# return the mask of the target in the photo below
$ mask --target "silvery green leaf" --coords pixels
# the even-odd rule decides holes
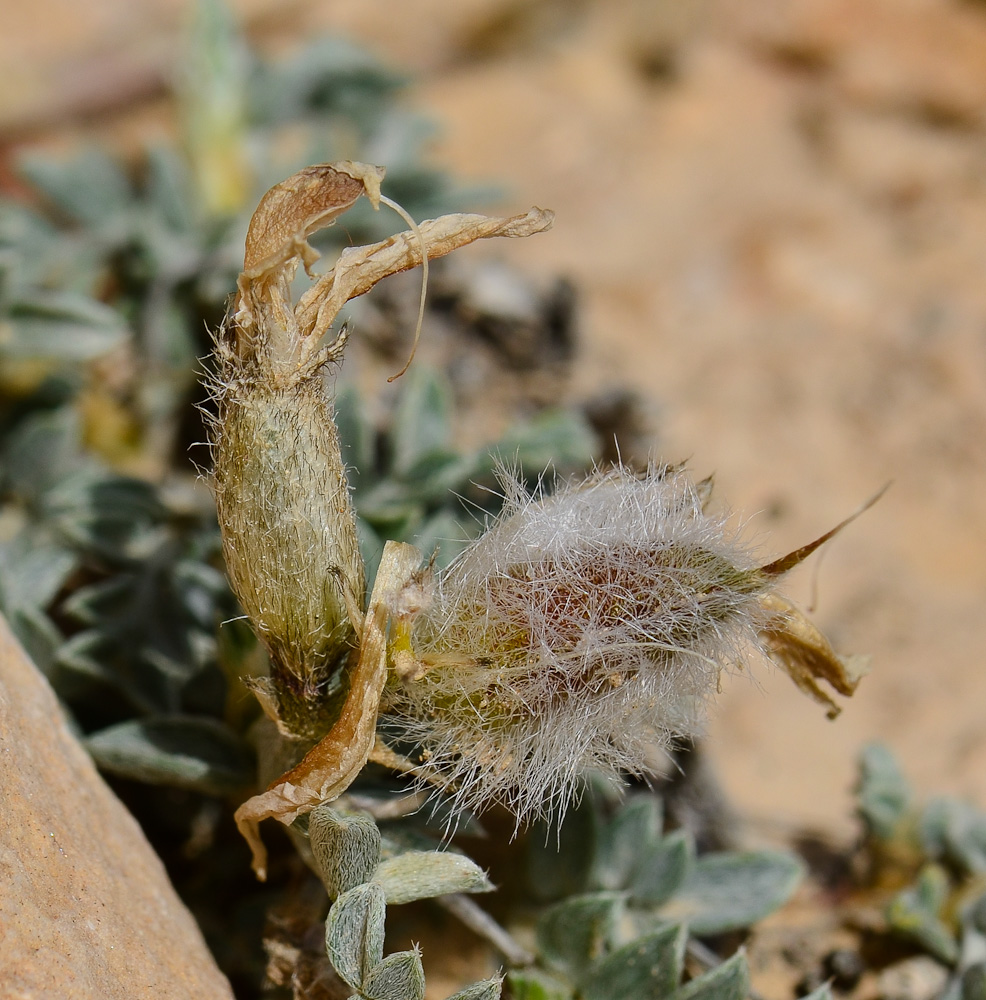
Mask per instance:
[[[653,933],[640,938],[599,959],[591,965],[581,980],[581,995],[584,1000],[610,1000],[615,997],[625,1000],[662,1000],[677,988],[682,974],[687,933],[685,925],[669,925]]]
[[[37,290],[8,303],[0,320],[0,329],[5,334],[0,340],[0,355],[12,359],[39,358],[70,364],[89,360],[108,353],[121,345],[129,337],[129,331],[118,312],[86,296],[69,291]]]
[[[793,855],[772,851],[710,853],[695,862],[675,895],[663,907],[660,915],[667,919],[688,924],[692,933],[702,936],[748,927],[777,909],[790,898],[803,874],[803,864]]]
[[[413,367],[405,377],[405,384],[392,421],[391,439],[393,450],[393,469],[397,475],[405,476],[428,456],[434,453],[447,453],[451,434],[451,416],[452,406],[450,389],[436,371],[423,367]]]
[[[563,410],[547,410],[529,420],[512,428],[490,448],[490,453],[497,461],[501,460],[509,464],[516,462],[529,476],[536,476],[551,466],[559,470],[583,469],[589,467],[599,450],[595,435],[583,416],[573,411]]]
[[[22,607],[5,613],[12,630],[20,643],[32,661],[44,675],[50,679],[56,662],[58,651],[64,640],[62,634],[48,616],[41,609]]]
[[[346,891],[370,880],[380,858],[380,831],[371,817],[365,813],[340,811],[327,804],[316,806],[309,816],[309,838],[312,854],[330,899],[334,899]]]
[[[389,955],[367,972],[360,989],[360,994],[370,1000],[423,1000],[425,991],[425,978],[419,954],[415,951],[405,951]]]
[[[416,528],[421,522],[423,515],[423,506],[414,495],[413,489],[405,483],[392,479],[383,479],[375,484],[371,489],[355,498],[358,515],[367,521],[379,532],[389,538],[406,537],[406,533]]]
[[[448,997],[447,1000],[499,1000],[502,993],[502,981],[499,977],[472,984]]]
[[[479,189],[475,189],[476,196],[472,201],[460,190],[448,191],[449,181],[444,174],[434,171],[422,171],[421,160],[436,133],[435,123],[424,115],[410,114],[402,108],[385,105],[373,134],[368,140],[365,153],[369,158],[368,162],[388,164],[388,179],[392,171],[398,184],[409,191],[418,205],[430,204],[436,206],[437,215],[459,210],[468,205],[475,207],[482,203],[495,200],[496,196],[487,190],[483,199]],[[434,199],[440,190],[442,197],[441,203]],[[469,196],[474,193],[470,187]]]
[[[861,755],[859,780],[857,792],[859,814],[872,835],[882,839],[891,839],[912,807],[912,792],[891,751],[882,744],[874,743],[865,747]]]
[[[678,830],[643,849],[632,880],[628,886],[631,900],[649,906],[660,906],[672,898],[687,878],[695,859],[694,840],[688,831]]]
[[[834,1000],[831,987],[827,982],[803,997],[798,1000]]]
[[[543,902],[557,900],[582,892],[586,889],[602,825],[598,810],[595,806],[591,795],[585,795],[580,803],[567,811],[561,827],[541,821],[534,825],[529,836],[527,858],[527,880],[533,899]]]
[[[212,663],[215,655],[215,628],[222,596],[210,592],[195,576],[183,572],[184,560],[178,558],[172,541],[166,541],[148,559],[101,582],[79,588],[62,604],[62,610],[89,627],[69,639],[59,651],[58,662],[73,672],[98,677],[124,694],[144,714],[172,714],[180,711],[186,685]]]
[[[543,957],[548,965],[577,978],[609,948],[624,905],[624,894],[613,892],[600,892],[574,897],[554,905],[543,914],[538,923],[537,932],[538,943]]]
[[[90,464],[71,474],[49,489],[43,497],[43,516],[71,543],[108,558],[145,555],[158,538],[154,530],[164,518],[164,510],[154,486],[141,480],[119,476]]]
[[[431,553],[436,553],[435,564],[437,568],[444,568],[468,545],[469,541],[460,521],[449,512],[442,510],[424,522],[412,538],[413,543],[426,557],[430,557]]]
[[[963,925],[986,937],[986,893],[982,893],[977,896],[973,897],[972,901],[963,908],[961,915]],[[986,960],[986,952],[982,957]]]
[[[525,970],[508,972],[507,977],[511,1000],[572,1000],[573,990],[569,985],[537,969],[523,969]]]
[[[369,972],[381,962],[383,954],[385,923],[385,900],[382,888],[374,883],[365,883],[343,893],[331,906],[326,922],[326,947],[329,960],[342,979],[353,989],[360,990]]]
[[[957,967],[960,971],[976,967],[986,970],[986,935],[975,926],[975,918],[967,912],[963,915],[960,950]]]
[[[887,920],[893,930],[917,943],[944,964],[955,964],[959,954],[959,948],[955,937],[948,925],[942,920],[942,913],[949,891],[948,876],[938,865],[926,865],[922,870],[915,885],[897,894],[888,905],[886,911]]]
[[[641,855],[650,849],[659,841],[662,819],[659,800],[652,796],[644,794],[631,798],[619,811],[610,823],[604,826],[600,834],[590,880],[592,888],[614,890],[632,887],[635,871],[641,860]]]
[[[45,261],[59,235],[53,226],[37,212],[24,205],[3,199],[0,203],[0,273],[3,277],[0,287],[4,289],[23,288],[45,284]]]
[[[62,610],[77,622],[86,625],[92,625],[104,618],[132,594],[133,581],[128,574],[121,574],[101,581],[78,588],[62,603]]]
[[[108,640],[97,632],[89,630],[77,633],[63,642],[57,651],[57,664],[74,673],[106,684],[115,685],[117,678],[103,656]],[[153,711],[158,707],[155,702],[138,696],[134,701],[139,708],[145,711]]]
[[[961,981],[961,1000],[986,1000],[986,963],[982,962],[970,966],[962,972]]]
[[[235,733],[224,724],[213,718],[175,715],[131,720],[101,730],[85,738],[86,747],[100,767],[115,774],[152,784],[164,784],[212,794],[223,794],[246,787],[253,779],[253,761],[248,749]]]
[[[9,540],[0,542],[0,606],[9,613],[15,608],[44,609],[49,605],[79,562],[78,556],[66,547],[53,539],[47,531],[32,526],[21,530]]]
[[[185,305],[167,297],[143,320],[141,334],[143,351],[149,365],[155,373],[142,388],[143,404],[150,418],[167,419],[185,403],[185,394],[192,381],[201,347],[189,322]],[[149,266],[161,273],[161,280],[177,281],[184,277],[186,268],[198,271],[196,251],[160,225],[148,225],[143,228],[144,252],[150,259]]]
[[[385,99],[402,86],[403,78],[386,69],[368,52],[342,39],[326,37],[295,53],[290,60],[259,66],[250,82],[250,107],[259,121],[279,125],[308,113],[343,114],[362,126],[378,117]],[[372,158],[367,162],[392,162],[389,158]],[[364,113],[371,109],[377,113],[370,118]]]
[[[195,222],[191,208],[193,202],[190,177],[184,161],[172,148],[161,145],[154,145],[147,150],[147,171],[146,194],[149,204],[160,218],[175,232],[187,232],[193,229]]]
[[[750,986],[748,966],[745,955],[742,950],[712,970],[694,979],[671,994],[670,1000],[746,1000]]]
[[[385,890],[387,904],[406,903],[416,899],[429,898],[456,893],[474,893],[491,891],[493,887],[483,870],[470,859],[460,854],[443,851],[409,851],[380,862],[372,879]]]
[[[342,457],[345,464],[351,487],[355,490],[365,489],[372,478],[374,466],[374,432],[367,418],[358,390],[350,382],[343,382],[339,387],[333,403],[333,417],[338,430]]]
[[[225,600],[229,593],[226,577],[212,566],[195,558],[182,558],[175,561],[172,568],[172,578],[183,599],[182,606],[188,617],[204,629],[211,632],[215,628],[217,602]]]
[[[418,825],[418,821],[423,821],[424,817],[419,813],[398,822],[387,824],[381,843],[381,860],[389,860],[409,851],[432,852],[437,849],[439,839]],[[382,796],[372,796],[380,803],[393,801],[393,788],[386,790]]]
[[[357,530],[360,552],[364,565],[368,588],[371,586],[370,582],[374,579],[382,557],[384,543],[380,536],[363,517],[357,517]]]
[[[77,221],[95,226],[102,224],[106,219],[125,210],[132,200],[132,193],[127,179],[116,162],[103,151],[94,147],[89,147],[69,161],[60,162],[46,155],[26,155],[18,164],[19,171],[61,211]]]
[[[63,407],[55,410],[36,414],[24,420],[8,439],[0,468],[4,489],[13,494],[33,509],[37,509],[45,492],[57,485],[60,481],[86,464],[81,452],[81,435],[77,411],[70,407]],[[38,455],[45,455],[45,462],[38,462]]]
[[[401,479],[412,486],[415,498],[426,505],[440,503],[447,500],[449,494],[463,490],[480,467],[474,458],[461,455],[453,451],[438,449],[421,455],[411,466],[401,473]]]
[[[940,798],[932,801],[925,807],[920,820],[920,832],[923,846],[929,857],[947,862],[967,874],[978,874],[986,872],[986,815],[970,803],[955,799]]]

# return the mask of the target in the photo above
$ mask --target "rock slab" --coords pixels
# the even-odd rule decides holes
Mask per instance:
[[[140,998],[232,1000],[231,987],[216,965],[195,922],[175,892],[162,865],[136,821],[112,793],[66,725],[53,692],[0,617],[0,996],[20,1000],[134,1000]]]

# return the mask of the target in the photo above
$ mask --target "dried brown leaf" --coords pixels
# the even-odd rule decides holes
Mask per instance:
[[[837,525],[813,541],[783,556],[760,568],[760,572],[769,577],[778,577],[799,565],[819,548],[839,533],[880,500],[890,487],[889,481],[875,494],[850,515]]]

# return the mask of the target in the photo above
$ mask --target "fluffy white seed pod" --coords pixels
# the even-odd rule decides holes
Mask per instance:
[[[440,577],[434,602],[414,623],[414,644],[418,664],[389,693],[390,718],[423,747],[428,766],[455,788],[459,807],[480,808],[492,802],[504,803],[520,820],[563,811],[585,771],[642,773],[658,748],[700,733],[707,699],[716,691],[722,667],[761,645],[762,598],[772,583],[723,520],[703,511],[703,493],[682,471],[662,469],[640,477],[618,468],[563,488],[550,497],[528,496],[517,483],[505,482],[507,501],[502,516]]]

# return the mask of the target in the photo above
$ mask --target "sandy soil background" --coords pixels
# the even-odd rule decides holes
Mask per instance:
[[[873,671],[835,724],[776,671],[731,679],[710,732],[710,747],[725,786],[756,832],[796,823],[849,834],[854,760],[862,744],[880,738],[895,748],[921,791],[961,793],[986,804],[986,548],[986,5],[968,0],[434,0],[244,0],[236,5],[257,45],[277,50],[322,30],[353,36],[417,78],[407,98],[440,124],[432,159],[462,179],[503,183],[512,209],[544,204],[558,213],[552,233],[496,251],[548,282],[558,273],[572,277],[580,293],[582,346],[575,381],[581,392],[627,383],[641,392],[653,416],[655,454],[716,475],[719,499],[747,516],[766,553],[778,554],[819,535],[890,479],[895,485],[879,505],[791,579],[788,593],[815,606],[815,618],[841,650],[871,653]],[[80,138],[92,127],[77,108],[111,108],[121,93],[142,98],[120,113],[101,114],[102,132],[129,141],[170,127],[161,87],[176,50],[185,5],[175,0],[36,0],[6,7],[0,19],[0,147],[29,142],[38,121]]]

